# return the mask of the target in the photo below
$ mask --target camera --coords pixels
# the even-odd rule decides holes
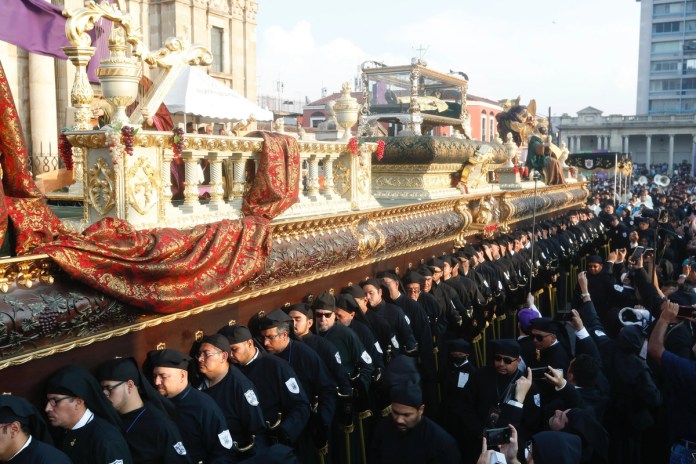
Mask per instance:
[[[486,439],[488,449],[496,449],[500,445],[506,444],[510,442],[511,434],[511,429],[507,427],[500,428],[484,429],[484,436]]]
[[[638,263],[639,260],[644,253],[645,252],[645,248],[641,246],[637,246],[629,259],[629,262],[634,263]]]
[[[544,374],[549,371],[547,367],[538,367],[536,368],[531,368],[532,375],[532,379],[543,380],[547,379],[546,378]]]
[[[573,316],[573,315],[572,311],[568,310],[569,311],[560,311],[560,310],[556,312],[556,319],[563,322],[568,322],[572,320]]]

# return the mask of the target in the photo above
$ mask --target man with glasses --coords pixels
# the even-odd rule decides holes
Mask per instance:
[[[0,395],[0,462],[44,464],[71,464],[71,460],[61,451],[52,446],[52,441],[45,423],[37,409],[25,399],[15,395]]]
[[[566,374],[570,363],[571,355],[559,338],[567,334],[565,326],[560,322],[547,317],[533,318],[529,322],[531,329],[531,336],[536,352],[535,359],[530,360],[528,364],[532,367],[545,367],[549,366],[555,369],[560,369]]]
[[[204,379],[198,389],[210,395],[223,412],[231,435],[240,454],[238,457],[253,456],[255,451],[263,450],[268,446],[265,434],[265,424],[262,411],[256,390],[253,384],[236,366],[230,365],[230,347],[229,340],[221,334],[203,336],[197,354],[199,370]]]
[[[171,349],[149,351],[143,366],[144,373],[151,374],[154,385],[161,395],[170,400],[177,409],[176,422],[182,435],[187,452],[194,463],[202,462],[209,463],[232,463],[236,461],[233,449],[234,443],[227,426],[223,413],[211,397],[192,387],[189,382],[190,358],[182,353]]]
[[[520,347],[517,341],[512,339],[502,339],[491,342],[490,347],[492,358],[486,366],[480,368],[470,376],[462,392],[461,409],[462,422],[465,428],[462,432],[467,442],[464,448],[470,456],[464,456],[464,462],[475,462],[479,447],[480,439],[483,429],[504,427],[513,424],[524,440],[537,430],[540,418],[540,400],[536,387],[532,384],[531,371],[527,368],[527,376],[523,375],[519,369],[520,361]]]
[[[103,392],[121,416],[123,433],[129,446],[135,463],[191,463],[178,428],[168,415],[167,406],[173,409],[171,404],[165,405],[161,396],[149,383],[139,370],[134,358],[116,358],[108,361],[100,366],[97,375]]]
[[[125,464],[133,462],[127,443],[120,431],[121,421],[117,412],[103,393],[95,378],[87,370],[75,365],[69,365],[52,376],[47,383],[46,394],[47,401],[45,411],[50,425],[63,429],[59,439],[58,447],[76,464],[111,464],[115,462]]]
[[[296,373],[299,381],[312,403],[312,410],[307,428],[298,441],[298,458],[303,462],[313,462],[316,453],[314,447],[320,450],[325,448],[328,444],[329,432],[336,411],[337,393],[337,386],[329,374],[326,366],[317,353],[305,344],[290,339],[290,326],[292,318],[279,309],[271,312],[259,321],[260,334],[266,351],[288,362]]]

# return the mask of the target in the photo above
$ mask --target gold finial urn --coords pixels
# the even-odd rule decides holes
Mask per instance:
[[[138,90],[138,85],[142,72],[141,66],[136,58],[126,56],[126,46],[124,30],[119,26],[115,25],[109,40],[110,57],[100,61],[100,66],[97,70],[97,75],[100,80],[104,97],[114,108],[114,114],[111,121],[112,125],[124,125],[130,122],[125,110],[136,98]]]
[[[352,135],[351,128],[358,122],[358,113],[360,109],[360,105],[355,98],[351,96],[351,86],[350,82],[345,82],[342,86],[342,93],[341,98],[337,99],[333,107],[337,124],[343,128],[344,128],[344,135],[342,141],[346,142],[349,141]]]

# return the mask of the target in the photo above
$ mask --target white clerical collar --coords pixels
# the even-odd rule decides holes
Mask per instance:
[[[259,355],[260,351],[257,347],[255,354],[250,361],[243,365],[245,365],[245,366],[250,364],[255,360],[256,360]]]
[[[81,428],[86,425],[93,419],[94,415],[94,414],[90,409],[86,409],[86,410],[82,417],[72,428],[72,430],[76,430]]]
[[[31,434],[30,436],[29,434],[29,438],[21,449],[11,457],[10,456],[9,460],[5,462],[9,462],[22,452],[24,449],[28,447],[32,440]]]

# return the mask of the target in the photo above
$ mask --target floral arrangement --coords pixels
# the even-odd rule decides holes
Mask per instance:
[[[353,155],[357,154],[361,145],[360,140],[356,137],[352,137],[349,141],[348,146],[350,151]],[[376,157],[379,162],[383,159],[385,148],[385,144],[384,140],[380,140],[377,142]]]
[[[172,147],[174,154],[174,158],[180,158],[184,148],[184,131],[182,127],[177,127],[172,130],[173,136],[172,143]]]
[[[73,169],[72,147],[65,133],[70,128],[66,128],[58,135],[58,148],[60,157],[63,163],[67,170],[72,171]]]

